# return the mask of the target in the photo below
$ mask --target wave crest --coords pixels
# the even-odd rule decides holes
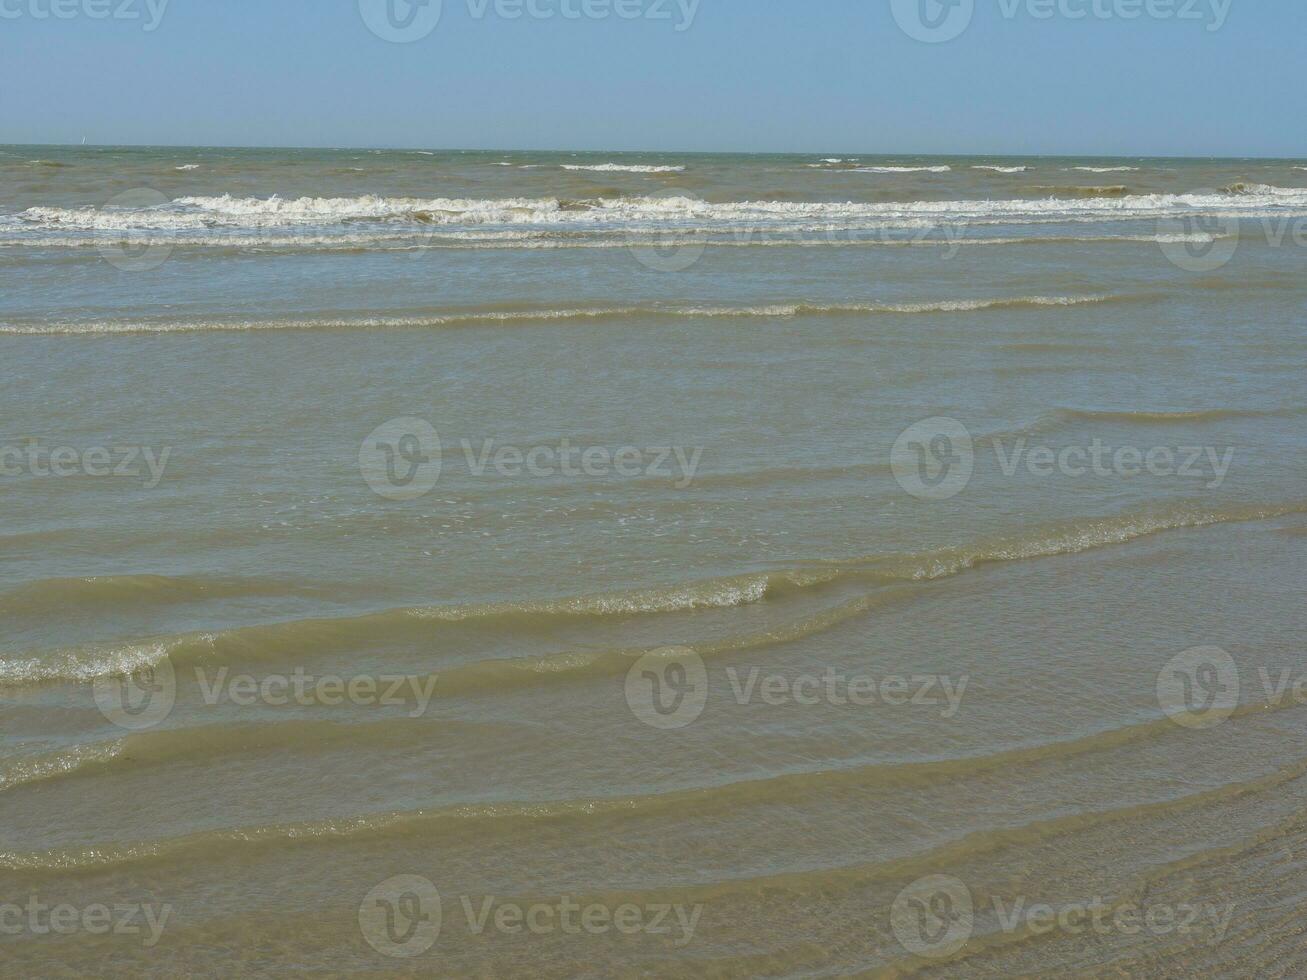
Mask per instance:
[[[617,172],[647,174],[676,173],[684,172],[687,168],[682,165],[675,166],[641,165],[625,165],[608,163],[599,165],[561,165],[563,170],[576,171],[607,172]]]
[[[984,564],[1075,554],[1172,530],[1257,521],[1307,513],[1307,502],[1229,507],[1182,505],[1169,509],[1072,522],[1000,538],[926,552],[819,561],[796,568],[639,591],[521,603],[397,609],[342,619],[305,620],[212,633],[157,638],[144,643],[78,648],[21,660],[0,660],[0,686],[20,687],[127,675],[170,658],[175,663],[258,659],[410,634],[414,626],[437,621],[516,621],[529,628],[533,620],[567,617],[623,617],[741,606],[855,577],[879,583],[925,581],[956,575]],[[600,650],[510,661],[491,661],[467,665],[442,676],[442,690],[475,689],[617,670],[629,663],[633,651]],[[876,593],[790,626],[801,636],[893,597]],[[723,648],[775,641],[783,632],[726,641]]]
[[[454,311],[402,317],[365,316],[352,319],[327,318],[294,320],[124,321],[80,321],[60,323],[0,324],[0,335],[93,335],[214,332],[221,331],[367,329],[409,329],[558,322],[600,322],[635,318],[674,319],[792,318],[801,316],[898,315],[969,312],[1036,307],[1067,307],[1099,303],[1147,301],[1149,294],[1132,295],[1068,296],[1039,296],[957,299],[900,303],[825,304],[805,302],[744,307],[695,306],[673,307],[659,305],[568,309]]]

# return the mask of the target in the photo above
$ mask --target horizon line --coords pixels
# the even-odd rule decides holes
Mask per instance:
[[[83,149],[164,149],[297,151],[312,150],[331,152],[359,151],[510,154],[515,153],[562,153],[585,154],[730,156],[816,156],[822,154],[867,157],[970,158],[983,157],[1014,159],[1069,159],[1263,161],[1302,160],[1307,157],[1262,155],[1245,156],[1170,154],[1038,153],[1013,153],[1008,151],[948,152],[819,150],[784,151],[611,149],[518,147],[508,148],[355,145],[351,146],[252,144],[130,143],[20,143],[0,142],[4,147],[38,147]]]

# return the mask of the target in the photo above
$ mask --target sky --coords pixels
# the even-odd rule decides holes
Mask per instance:
[[[1300,0],[700,0],[431,0],[412,8],[406,0],[0,0],[0,143],[128,144],[690,151],[1229,156],[1307,157],[1307,81],[1303,77],[1302,42],[1307,36],[1307,4]]]

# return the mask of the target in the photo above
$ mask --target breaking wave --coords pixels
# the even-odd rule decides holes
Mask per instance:
[[[559,321],[594,322],[643,317],[657,319],[712,318],[787,318],[805,316],[876,315],[973,312],[994,309],[1017,309],[1025,307],[1065,307],[1099,303],[1144,301],[1153,297],[1143,295],[1037,296],[1006,298],[964,299],[899,303],[828,304],[810,303],[788,303],[742,307],[704,306],[639,306],[563,309],[513,310],[474,310],[411,316],[269,320],[123,321],[82,321],[22,324],[0,322],[0,335],[84,335],[188,333],[218,331],[364,329],[409,329]]]
[[[950,172],[952,168],[947,165],[938,165],[934,166],[873,166],[858,168],[853,172],[868,173],[881,173],[885,174],[896,173],[917,173],[921,172],[938,173]]]
[[[951,222],[1014,224],[1169,217],[1212,213],[1257,216],[1268,210],[1307,209],[1307,190],[1243,184],[1224,193],[1129,195],[1118,187],[1056,188],[1069,198],[868,202],[812,202],[770,201],[710,202],[683,196],[600,198],[576,201],[557,198],[427,199],[369,196],[346,198],[183,197],[152,208],[34,207],[14,215],[0,216],[0,232],[198,232],[228,229],[407,230],[525,228],[563,233],[664,231],[692,229],[726,231],[743,228],[794,230],[803,227],[826,230],[930,227]]]
[[[600,165],[562,165],[562,169],[572,171],[613,172],[639,173],[644,174],[669,173],[680,173],[686,170],[686,166],[627,165],[613,164],[609,163]]]
[[[144,642],[80,647],[19,659],[0,659],[0,686],[21,687],[125,675],[162,663],[232,663],[290,654],[303,655],[345,645],[411,637],[414,629],[427,630],[433,623],[512,622],[527,630],[542,621],[581,617],[600,618],[641,616],[751,605],[852,577],[878,584],[923,582],[953,576],[986,564],[1072,555],[1174,530],[1259,521],[1307,513],[1307,501],[1270,505],[1208,506],[1186,503],[1162,509],[1062,523],[953,547],[917,553],[887,554],[810,562],[800,567],[635,591],[515,603],[401,608],[341,619],[299,620],[270,625],[156,638]],[[591,650],[523,659],[482,661],[457,667],[441,676],[441,689],[449,693],[491,690],[580,676],[608,675],[628,667],[644,650]],[[897,596],[892,592],[875,592],[779,630],[725,641],[695,651],[707,655],[813,634]]]

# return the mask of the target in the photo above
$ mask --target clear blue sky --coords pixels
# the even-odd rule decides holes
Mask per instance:
[[[1307,6],[1305,0],[977,0],[968,29],[948,43],[926,44],[900,29],[888,0],[701,0],[688,30],[676,0],[666,0],[672,20],[501,18],[493,7],[479,20],[470,9],[484,0],[443,0],[442,16],[430,35],[410,45],[384,42],[366,27],[357,0],[170,0],[155,30],[147,32],[147,0],[0,0],[0,142],[246,145],[1055,154],[1307,156],[1307,83],[1302,72]],[[1117,10],[1152,3],[1193,5],[1202,20],[1122,19]],[[1101,4],[1114,17],[1071,20],[1056,11],[1056,3]],[[98,2],[139,12],[138,20],[94,19],[83,12]],[[37,18],[52,3],[70,3],[71,19]],[[1227,19],[1216,31],[1213,7],[1228,4]],[[584,0],[532,0],[545,10]],[[622,0],[645,12],[664,0]],[[1054,4],[1051,20],[1035,16],[1042,3]]]

